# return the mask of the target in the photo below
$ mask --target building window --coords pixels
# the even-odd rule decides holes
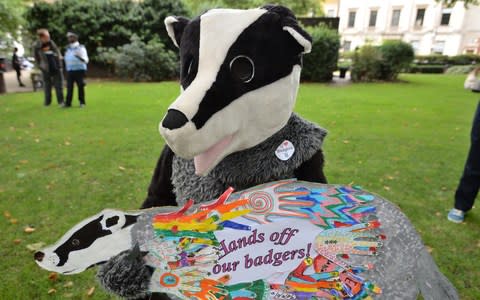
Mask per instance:
[[[344,41],[343,48],[344,51],[350,51],[351,49],[351,41]]]
[[[433,54],[438,54],[442,55],[444,51],[445,43],[445,41],[436,41],[433,46],[432,51]]]
[[[426,9],[424,8],[418,8],[417,11],[415,22],[415,27],[421,27],[423,26],[424,16],[425,18],[425,13]]]
[[[357,11],[351,11],[349,12],[348,21],[348,26],[349,28],[353,28],[355,24],[356,12]]]
[[[334,17],[335,15],[335,10],[333,9],[329,9],[327,12],[327,17]]]
[[[398,27],[399,25],[400,17],[401,13],[401,9],[394,9],[392,13],[391,26],[392,27]]]
[[[441,20],[440,25],[444,26],[448,26],[450,21],[451,13],[452,9],[443,9],[442,12]]]
[[[374,27],[376,26],[377,16],[377,10],[371,10],[370,13],[369,23],[369,27]]]
[[[418,40],[412,40],[410,43],[415,53],[418,53],[420,45],[420,41]]]

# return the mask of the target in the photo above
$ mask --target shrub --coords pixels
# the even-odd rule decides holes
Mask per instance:
[[[445,72],[447,74],[467,74],[471,72],[477,66],[475,65],[469,64],[471,65],[461,65],[449,67]]]
[[[102,48],[99,58],[102,62],[110,66],[114,73],[123,78],[132,79],[135,81],[160,81],[174,78],[177,74],[177,57],[174,52],[165,48],[164,44],[157,39],[144,43],[138,36],[134,35],[131,39],[131,42],[115,49],[113,48]]]
[[[379,48],[382,55],[382,73],[380,79],[387,80],[395,80],[400,72],[408,67],[412,62],[414,58],[414,51],[411,45],[402,41],[391,40],[393,41],[385,41]]]
[[[304,56],[303,61],[302,79],[304,80],[320,82],[324,82],[332,80],[333,74],[337,67],[338,55],[338,51],[340,47],[340,39],[338,33],[335,31],[322,26],[306,29],[312,35],[312,51]]]
[[[380,79],[382,72],[382,55],[379,47],[369,45],[365,45],[355,52],[352,63],[351,73],[351,77],[352,81],[372,81]]]

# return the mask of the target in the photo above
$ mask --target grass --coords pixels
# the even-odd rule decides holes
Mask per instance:
[[[150,177],[163,144],[156,128],[167,107],[180,91],[177,83],[143,84],[107,82],[90,82],[87,88],[87,108],[64,110],[55,107],[43,108],[41,93],[14,94],[0,97],[0,212],[9,211],[11,218],[0,216],[0,268],[3,273],[0,283],[0,299],[87,299],[87,290],[96,286],[93,299],[112,299],[96,285],[93,269],[76,276],[60,276],[55,280],[49,280],[49,274],[36,266],[27,245],[39,242],[52,243],[74,224],[106,207],[133,209],[139,207],[145,196]],[[383,83],[336,86],[317,84],[302,84],[295,110],[303,116],[320,124],[330,131],[324,146],[327,161],[326,173],[331,183],[355,183],[398,204],[417,228],[440,268],[458,289],[462,299],[480,299],[480,214],[476,208],[468,216],[465,224],[457,225],[446,221],[446,214],[453,202],[453,195],[465,161],[469,140],[469,129],[478,97],[462,89],[463,76],[448,75],[403,75],[403,83]],[[37,230],[30,234],[24,232],[25,226],[32,226]]]

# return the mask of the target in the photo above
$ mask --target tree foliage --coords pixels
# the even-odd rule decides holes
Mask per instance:
[[[23,0],[0,0],[0,38],[4,37],[8,33],[15,37],[18,33],[20,26],[23,25],[23,20],[22,15],[25,8],[25,4]]]
[[[320,3],[322,1],[314,0],[278,0],[274,1],[254,0],[246,0],[242,1],[232,0],[211,0],[207,1],[201,0],[184,0],[185,3],[189,8],[193,16],[200,14],[209,9],[219,7],[234,8],[245,9],[259,7],[269,3],[282,5],[289,8],[298,16],[315,15],[319,15],[323,14]]]
[[[162,20],[169,15],[183,15],[188,13],[180,1],[170,0],[157,1],[153,0],[138,1],[126,0],[64,0],[52,3],[36,2],[26,11],[27,29],[33,35],[38,28],[47,28],[50,32],[52,39],[60,45],[65,45],[67,41],[66,36],[67,31],[72,30],[79,34],[81,43],[85,45],[90,55],[95,60],[98,47],[116,47],[130,43],[131,38],[135,33],[145,44],[154,39],[163,40],[168,47],[175,47],[170,43],[166,43],[167,37]]]
[[[461,0],[437,0],[435,1],[440,2],[449,7],[451,7],[455,5],[456,3],[460,1]],[[477,5],[480,3],[479,0],[464,0],[460,2],[463,2],[466,8],[467,6],[467,9],[469,5]]]

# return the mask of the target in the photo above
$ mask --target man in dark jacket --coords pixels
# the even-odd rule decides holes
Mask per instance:
[[[21,63],[20,59],[17,54],[18,50],[15,46],[12,58],[12,66],[13,68],[16,72],[17,80],[19,84],[20,87],[25,87],[21,80]]]
[[[33,47],[35,59],[39,67],[42,72],[44,84],[44,94],[45,96],[44,105],[48,107],[51,103],[51,92],[52,84],[55,88],[58,105],[63,105],[64,101],[63,94],[63,88],[62,59],[61,54],[56,44],[50,38],[48,30],[44,29],[39,29],[37,32],[38,40],[35,42]]]

